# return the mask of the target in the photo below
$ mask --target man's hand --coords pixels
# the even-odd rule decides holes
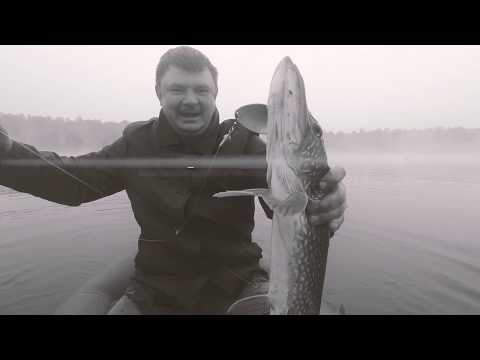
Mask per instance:
[[[346,202],[346,190],[344,185],[341,181],[346,175],[345,169],[340,167],[335,167],[328,172],[320,181],[320,186],[325,190],[326,194],[320,201],[309,201],[306,211],[309,217],[310,223],[316,226],[328,224],[329,227],[332,234],[339,229],[344,220],[344,213],[347,207]]]
[[[0,158],[8,153],[12,146],[12,142],[5,129],[0,125]]]

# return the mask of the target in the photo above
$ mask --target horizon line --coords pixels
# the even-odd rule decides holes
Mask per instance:
[[[364,131],[365,132],[376,131],[380,130],[383,131],[387,130],[390,131],[401,130],[414,131],[435,130],[439,129],[440,130],[463,129],[468,130],[480,130],[480,127],[451,126],[437,125],[438,126],[433,126],[421,128],[408,127],[404,128],[388,128],[390,127],[382,128],[377,127],[375,128],[358,128],[350,130],[323,130],[327,133],[339,133],[337,132],[351,133]],[[113,121],[98,119],[88,119],[78,116],[74,119],[68,117],[48,115],[39,115],[20,113],[15,114],[13,113],[8,113],[0,112],[0,121],[2,116],[15,116],[27,118],[32,117],[44,118],[52,120],[64,120],[65,122],[90,121],[95,122],[99,122],[103,124],[120,124],[125,123],[130,124],[138,121],[120,120],[122,121]],[[156,116],[151,116],[148,120],[158,117]],[[220,121],[220,123],[228,119]]]

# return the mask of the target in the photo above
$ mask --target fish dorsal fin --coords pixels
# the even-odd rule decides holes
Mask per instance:
[[[292,193],[284,200],[280,200],[274,197],[269,189],[255,188],[257,189],[250,189],[230,191],[220,192],[213,195],[213,197],[221,198],[225,197],[248,196],[258,196],[263,198],[266,203],[273,211],[285,216],[286,215],[292,215],[304,211],[308,202],[308,196],[302,191]]]

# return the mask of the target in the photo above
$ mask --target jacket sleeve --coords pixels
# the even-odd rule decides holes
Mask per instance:
[[[12,147],[6,156],[0,159],[0,185],[6,186],[17,191],[27,193],[57,203],[71,206],[75,206],[111,195],[124,189],[124,183],[120,169],[104,165],[109,163],[104,160],[125,158],[127,151],[127,145],[124,135],[120,139],[98,151],[79,156],[61,156],[54,152],[40,151],[33,146],[14,141]]]
[[[258,136],[252,136],[246,148],[247,155],[252,157],[253,163],[261,165],[251,170],[250,171],[250,178],[249,182],[250,188],[267,188],[268,186],[266,178],[267,173],[266,152],[266,145],[264,141]],[[273,209],[272,211],[261,197],[259,199],[260,204],[266,215],[269,219],[273,219]]]

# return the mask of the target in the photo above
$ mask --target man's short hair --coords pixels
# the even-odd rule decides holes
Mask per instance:
[[[162,78],[170,66],[175,66],[183,70],[190,72],[200,72],[207,68],[210,72],[213,78],[215,85],[215,92],[218,92],[218,72],[217,70],[206,56],[200,51],[188,46],[181,46],[170,49],[162,55],[156,69],[156,85],[160,88],[160,83]]]

